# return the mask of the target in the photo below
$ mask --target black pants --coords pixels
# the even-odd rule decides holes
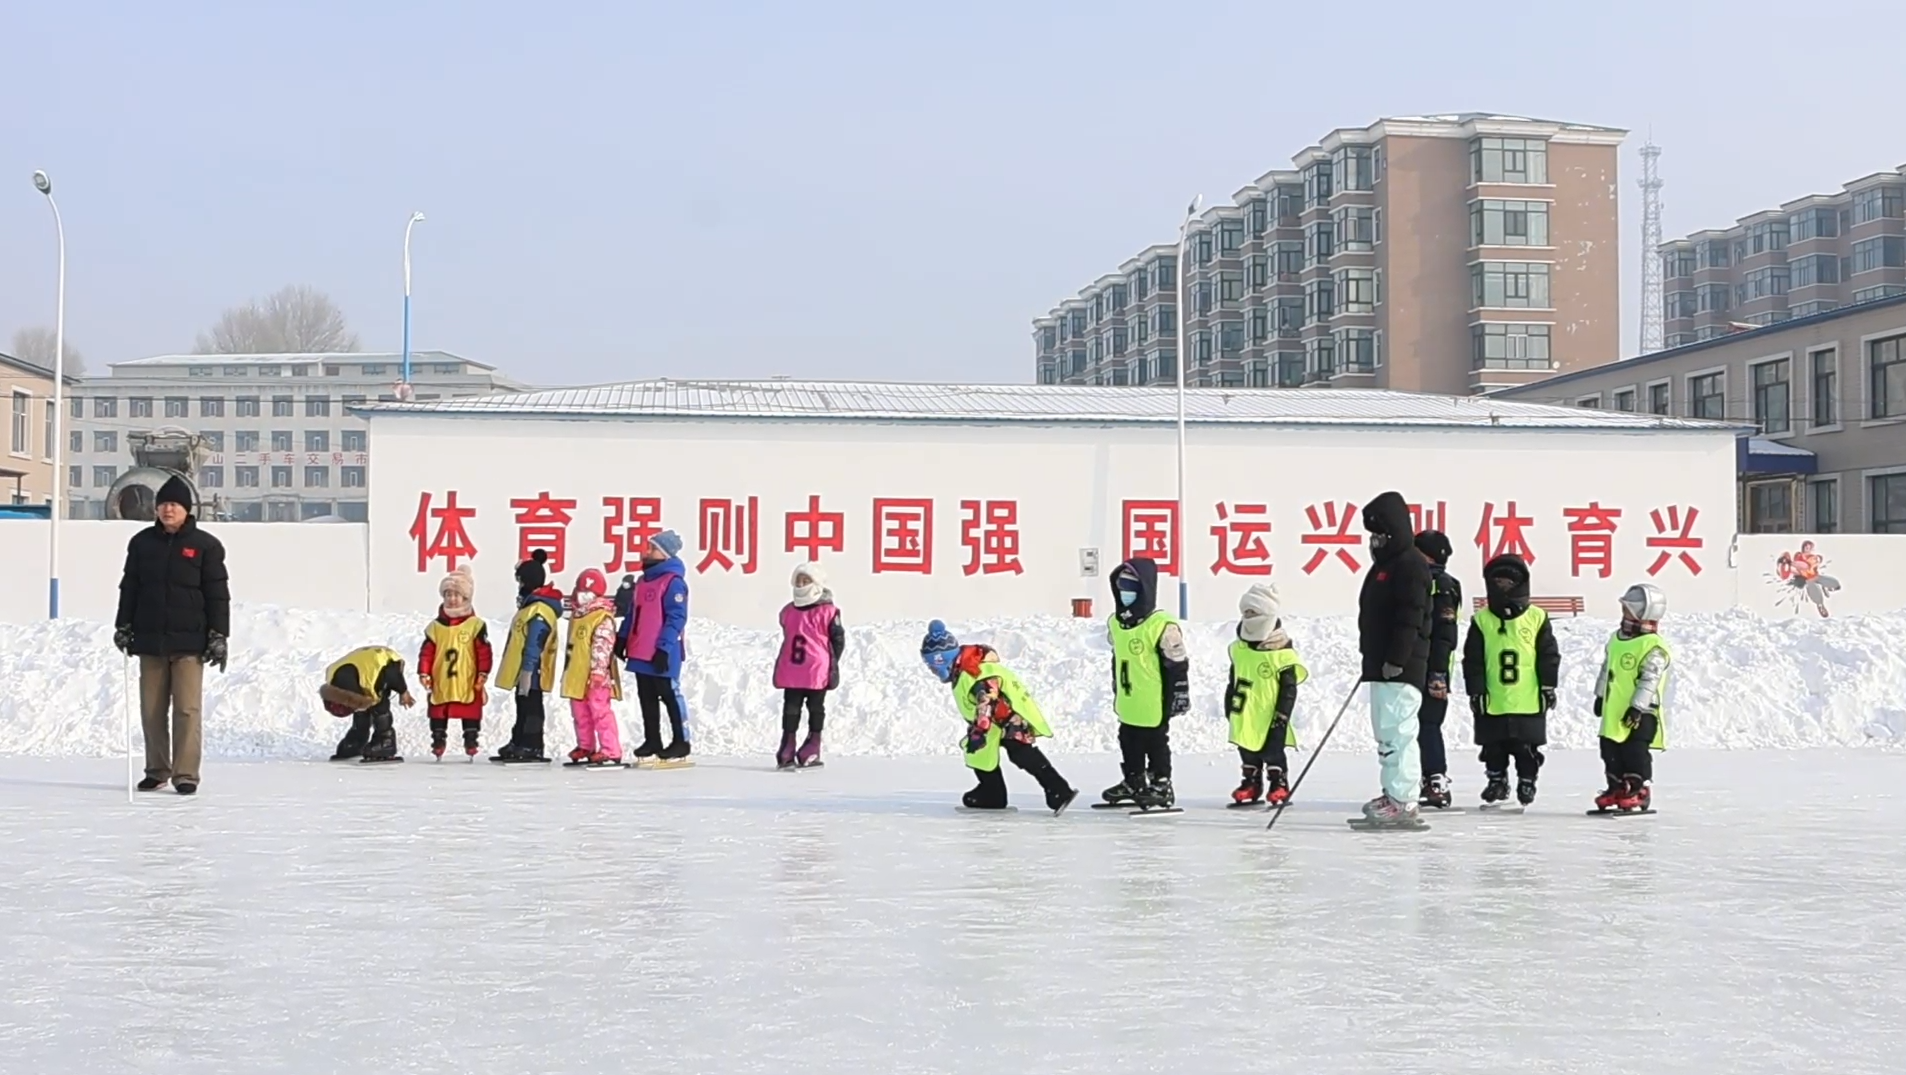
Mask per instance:
[[[1418,742],[1422,773],[1425,778],[1447,774],[1448,765],[1443,734],[1443,726],[1449,703],[1449,698],[1430,698],[1426,694],[1419,711],[1419,725]]]
[[[1242,765],[1287,771],[1288,767],[1285,743],[1287,728],[1286,720],[1276,721],[1267,734],[1264,746],[1254,751],[1239,746],[1238,751]]]
[[[442,750],[446,745],[450,718],[431,718],[429,722],[434,750]],[[467,750],[475,750],[478,745],[480,730],[480,720],[461,720],[463,744]]]
[[[1481,749],[1481,759],[1489,772],[1506,772],[1513,758],[1518,779],[1534,781],[1543,756],[1538,747],[1512,740],[1500,740],[1483,745]]]
[[[1624,742],[1618,743],[1606,738],[1600,739],[1600,750],[1606,773],[1612,777],[1633,776],[1645,782],[1652,781],[1652,753],[1650,746],[1656,734],[1658,717],[1644,714],[1636,728],[1630,730],[1628,737]]]
[[[818,740],[822,733],[826,716],[825,705],[827,689],[786,688],[783,694],[782,722],[784,738],[790,740],[799,732],[802,709],[806,708],[808,719],[808,738]]]
[[[1070,792],[1071,788],[1038,746],[1013,740],[1003,740],[1001,746],[1004,754],[1013,764],[1034,777],[1041,786],[1050,806]],[[997,766],[989,771],[976,771],[977,785],[962,798],[965,805],[978,808],[995,808],[1007,805],[1007,789],[1002,769]]]
[[[516,714],[510,742],[511,747],[541,757],[544,752],[544,734],[545,724],[544,693],[539,690],[532,690],[526,693],[513,693]]]
[[[366,755],[387,757],[395,754],[395,741],[393,723],[388,698],[381,700],[375,705],[352,715],[350,728],[338,744],[335,757],[351,757]]]
[[[676,682],[671,677],[639,674],[635,676],[637,698],[643,721],[644,744],[661,748],[660,727],[661,710],[667,710],[673,743],[688,743],[681,700]]]
[[[1169,780],[1171,776],[1171,760],[1169,740],[1169,717],[1156,727],[1144,728],[1124,723],[1120,723],[1118,736],[1121,753],[1121,770],[1126,784],[1134,788],[1143,787],[1150,779]]]

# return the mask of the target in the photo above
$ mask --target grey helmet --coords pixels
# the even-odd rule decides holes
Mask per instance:
[[[1658,622],[1665,618],[1668,608],[1666,595],[1660,588],[1651,583],[1638,583],[1628,588],[1619,601],[1624,611],[1631,618],[1646,622]]]

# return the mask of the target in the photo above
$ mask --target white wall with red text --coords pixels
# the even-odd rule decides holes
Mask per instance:
[[[514,565],[533,548],[547,548],[564,589],[584,566],[631,572],[646,535],[664,525],[682,534],[695,616],[737,624],[766,624],[786,600],[789,571],[810,556],[826,566],[838,601],[854,620],[1066,614],[1079,596],[1106,613],[1106,574],[1127,554],[1147,550],[1189,579],[1193,618],[1226,619],[1246,585],[1273,580],[1293,615],[1350,613],[1368,556],[1358,514],[1364,500],[1394,487],[1414,503],[1420,525],[1440,525],[1459,549],[1452,568],[1473,588],[1485,553],[1514,549],[1532,557],[1537,595],[1580,596],[1604,613],[1632,581],[1655,580],[1684,611],[1727,609],[1737,594],[1727,558],[1734,531],[1734,447],[1731,433],[1193,427],[1182,548],[1173,549],[1174,431],[1168,427],[890,422],[544,420],[386,416],[371,421],[380,459],[371,475],[370,578],[373,611],[425,611],[434,606],[437,579],[457,562],[474,565],[481,611],[507,609]],[[1082,577],[1082,550],[1096,550],[1099,577]]]

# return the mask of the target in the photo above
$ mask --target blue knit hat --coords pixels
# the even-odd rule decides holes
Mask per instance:
[[[674,557],[678,556],[683,546],[683,542],[680,536],[673,530],[664,530],[650,538],[650,544],[662,552],[667,556]]]
[[[921,645],[922,656],[958,649],[960,645],[959,641],[948,629],[942,620],[934,619],[930,624]]]

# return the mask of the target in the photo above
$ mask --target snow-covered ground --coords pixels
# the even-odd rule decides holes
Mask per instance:
[[[1374,761],[1333,745],[1274,833],[1261,814],[1218,809],[1232,763],[1212,756],[1185,765],[1186,814],[1145,820],[1079,808],[1056,820],[1037,808],[1030,780],[1013,773],[1016,815],[959,815],[950,804],[969,781],[956,758],[842,758],[820,771],[778,775],[753,756],[671,773],[503,769],[463,763],[365,767],[279,762],[209,766],[201,795],[123,798],[113,760],[0,760],[0,1072],[401,1073],[639,1072],[648,1075],[1327,1072],[1331,1074],[1449,1072],[1864,1075],[1901,1070],[1906,934],[1899,928],[1906,759],[1891,750],[1672,752],[1660,758],[1656,816],[1615,820],[1580,816],[1599,775],[1590,751],[1555,754],[1531,815],[1437,817],[1429,834],[1354,834],[1340,820],[1373,789]],[[1059,755],[1066,776],[1090,790],[1114,779],[1109,757]],[[1465,800],[1478,784],[1467,764],[1458,767]]]
[[[1675,653],[1669,733],[1672,748],[1848,746],[1906,738],[1906,614],[1776,623],[1740,611],[1672,617],[1664,627]],[[345,726],[322,711],[316,693],[325,666],[355,646],[379,642],[414,656],[425,619],[240,606],[235,612],[230,671],[207,673],[206,751],[214,758],[310,758],[326,755]],[[46,756],[99,756],[119,752],[130,676],[103,623],[0,624],[0,752]],[[955,753],[959,727],[946,689],[930,677],[916,657],[924,621],[853,627],[840,691],[831,699],[827,749],[831,756]],[[1110,751],[1115,742],[1103,625],[1095,621],[1053,619],[953,623],[962,640],[992,643],[1037,694],[1055,724],[1057,749],[1074,752]],[[684,681],[698,750],[735,755],[771,751],[778,739],[780,704],[769,678],[778,638],[773,632],[695,622]],[[1340,705],[1359,670],[1351,619],[1290,620],[1288,626],[1312,673],[1297,710],[1299,736],[1311,743]],[[1551,741],[1559,748],[1593,747],[1595,727],[1589,708],[1602,645],[1613,623],[1605,618],[1558,618],[1564,661],[1561,710],[1550,722]],[[1230,623],[1192,624],[1195,713],[1173,727],[1181,751],[1218,751],[1226,744],[1220,707]],[[428,737],[421,708],[399,714],[400,746],[414,756]],[[493,696],[483,742],[492,748],[508,737],[509,699]],[[549,745],[566,751],[573,742],[566,705],[553,699]],[[1348,719],[1339,733],[1346,748],[1370,745],[1367,723]],[[1466,719],[1458,702],[1450,735],[1461,743]],[[625,728],[635,726],[633,700],[620,705]]]

